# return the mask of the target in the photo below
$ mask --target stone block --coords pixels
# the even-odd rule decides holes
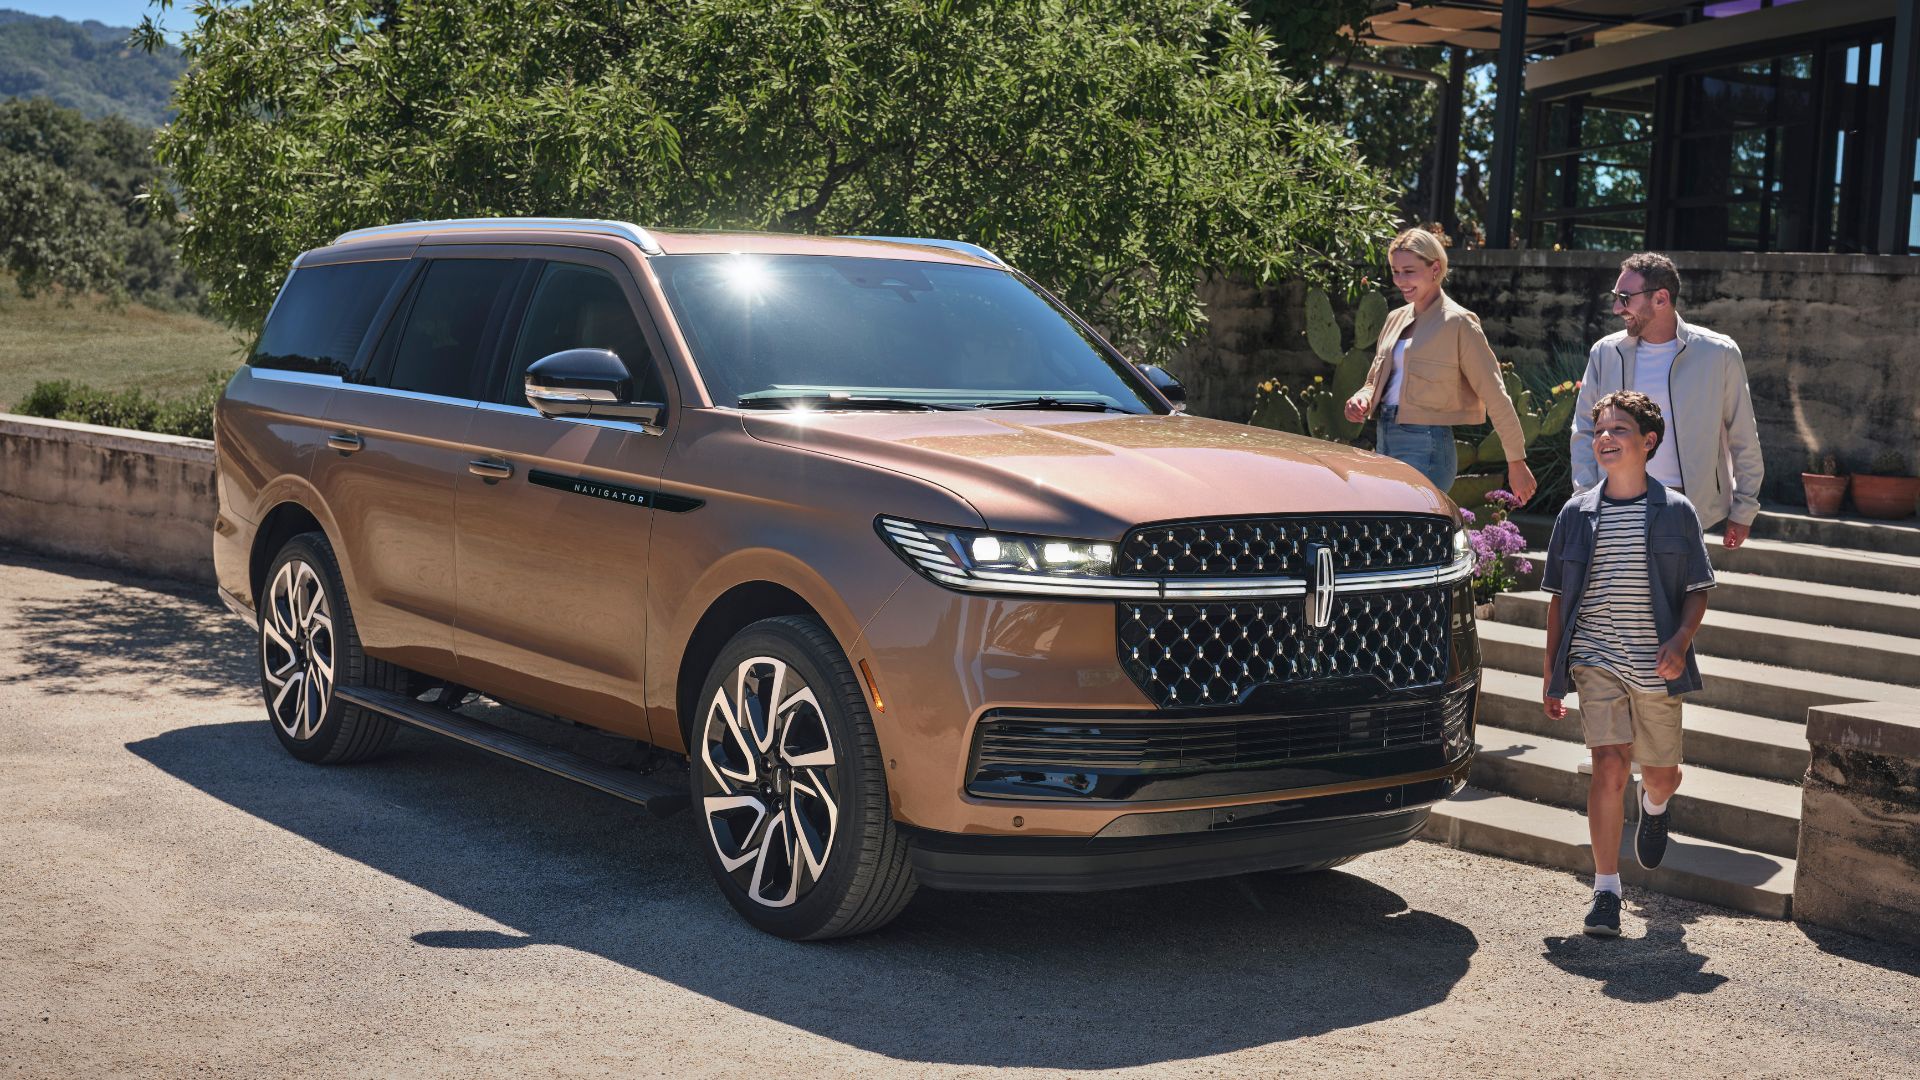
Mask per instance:
[[[1816,707],[1809,710],[1807,730],[1812,760],[1805,781],[1793,908],[1794,918],[1878,939],[1920,945],[1920,705],[1867,703]]]

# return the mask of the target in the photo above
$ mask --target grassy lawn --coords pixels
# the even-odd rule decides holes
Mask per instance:
[[[227,372],[238,366],[247,343],[221,324],[190,314],[165,312],[129,302],[114,309],[93,296],[64,300],[45,294],[33,299],[22,299],[10,278],[0,275],[0,411],[10,411],[39,380],[68,379],[109,390],[137,387],[154,397],[169,398],[197,388],[209,371]]]

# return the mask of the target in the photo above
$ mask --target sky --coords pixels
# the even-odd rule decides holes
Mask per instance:
[[[95,20],[111,26],[132,27],[138,25],[143,15],[152,10],[146,0],[0,0],[0,7],[42,16],[57,16],[76,22]],[[177,3],[174,10],[161,20],[163,26],[174,27],[191,22],[190,15],[180,10],[187,5]]]

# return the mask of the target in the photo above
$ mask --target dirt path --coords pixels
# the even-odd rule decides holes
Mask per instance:
[[[1069,898],[923,893],[893,928],[852,942],[798,946],[751,932],[729,910],[697,861],[690,816],[659,822],[602,795],[422,734],[404,733],[393,756],[365,766],[325,769],[298,764],[280,750],[262,721],[247,632],[213,603],[104,571],[0,553],[0,1076],[313,1076],[981,1074],[993,1070],[1127,1069],[1155,1075],[1618,1075],[1675,1067],[1687,1075],[1920,1076],[1920,953],[1659,897],[1631,897],[1622,941],[1592,941],[1576,934],[1584,893],[1572,876],[1418,843],[1313,879],[1235,880]]]

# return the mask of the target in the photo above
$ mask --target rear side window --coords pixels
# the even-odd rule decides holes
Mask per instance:
[[[619,284],[605,271],[580,265],[553,263],[546,266],[530,301],[511,358],[503,403],[526,406],[525,373],[530,364],[552,353],[575,348],[604,348],[618,354],[634,377],[634,387],[641,400],[662,400],[662,387],[644,335]]]
[[[407,263],[393,260],[308,267],[295,270],[278,300],[248,363],[258,368],[344,376],[348,371],[371,321]]]
[[[520,259],[437,259],[429,263],[418,286],[396,343],[385,385],[391,388],[459,398],[472,398],[482,345],[494,331],[526,264]]]

